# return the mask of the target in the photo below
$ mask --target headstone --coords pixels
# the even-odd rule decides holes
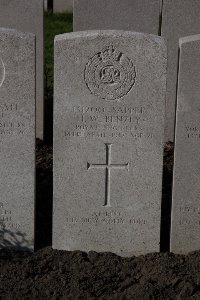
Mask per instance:
[[[123,256],[159,251],[162,177],[165,92],[166,76],[166,47],[162,38],[151,35],[121,31],[92,31],[67,34],[57,36],[55,42],[55,87],[54,130],[54,214],[53,245],[55,249],[93,251],[110,251]]]
[[[14,30],[0,28],[0,97],[1,101],[0,106],[0,175],[0,190],[1,194],[0,205],[0,248],[9,248],[17,250],[33,250],[34,246],[34,196],[35,152],[35,36],[32,34],[18,32]]]
[[[44,0],[44,9],[47,13],[48,9],[48,0]]]
[[[165,138],[165,142],[174,140],[175,109],[177,86],[178,58],[179,38],[190,35],[199,34],[200,30],[200,0],[178,0],[174,1],[170,0],[164,0],[163,3],[162,30],[162,36],[168,40],[168,74],[167,85],[166,108]]]
[[[43,106],[44,96],[44,71],[43,73],[44,65],[44,59],[43,54],[44,50],[43,37],[43,32],[44,28],[43,23],[44,5],[43,0],[0,0],[0,27],[10,28],[18,30],[24,32],[30,32],[36,35],[36,90],[36,134],[38,138],[43,138],[43,126],[44,116],[43,118],[44,110]]]
[[[171,251],[178,253],[186,253],[190,251],[200,250],[200,204],[199,200],[200,190],[200,154],[199,150],[200,140],[200,61],[200,35],[180,39],[180,62],[178,84],[177,115],[176,120],[175,151],[174,172],[173,193],[172,216],[171,243]]]
[[[53,9],[54,13],[72,12],[73,12],[73,0],[53,0]]]
[[[108,0],[74,0],[74,31],[91,30],[106,30],[104,29],[131,30],[141,32],[150,33],[158,35],[159,31],[160,24],[161,0]]]

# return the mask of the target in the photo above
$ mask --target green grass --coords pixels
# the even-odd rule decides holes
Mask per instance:
[[[45,25],[45,70],[44,68],[45,76],[45,99],[51,101],[51,100],[53,96],[53,68],[54,38],[56,35],[68,32],[72,32],[73,30],[73,15],[71,14],[66,13],[60,14],[56,14],[48,13],[50,14],[45,14],[45,22],[44,27]]]
[[[50,13],[45,15],[45,54],[44,52],[45,58],[44,74],[45,86],[45,110],[44,119],[45,127],[44,125],[45,130],[44,134],[45,138],[45,142],[52,144],[52,140],[53,134],[52,130],[53,128],[53,82],[54,48],[54,40],[55,36],[64,33],[68,32],[72,32],[73,22],[73,15],[68,13],[58,14],[54,14]]]

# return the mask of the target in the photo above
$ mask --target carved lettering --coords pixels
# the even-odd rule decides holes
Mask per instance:
[[[65,136],[68,137],[66,136],[71,137],[82,137],[83,135],[84,134],[80,131],[78,132],[65,132]]]
[[[193,213],[197,213],[200,214],[200,207],[186,206],[182,207],[179,208],[180,212],[191,213],[189,212]]]
[[[0,110],[1,112],[18,111],[18,104],[16,103],[6,104],[8,103],[1,103],[0,106]]]
[[[129,223],[130,221],[130,224],[134,224],[145,225],[147,224],[147,221],[143,219],[130,219]]]
[[[79,106],[75,106],[72,108],[72,112],[74,113],[91,114],[102,114],[108,113],[113,114],[111,113],[118,114],[125,114],[132,115],[143,114],[145,110],[145,108],[143,107],[130,107],[118,106],[100,107],[89,107]]]
[[[131,116],[105,116],[105,122],[108,123],[131,123],[135,122],[135,118],[134,118]]]
[[[99,212],[95,213],[90,217],[70,217],[66,218],[66,222],[68,223],[81,224],[97,224],[99,223],[107,225],[122,225],[129,224],[137,226],[147,225],[147,220],[143,219],[137,219],[131,218],[131,219],[120,216],[122,214],[119,212]]]

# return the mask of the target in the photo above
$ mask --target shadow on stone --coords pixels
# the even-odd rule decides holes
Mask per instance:
[[[9,250],[15,251],[32,252],[33,250],[33,241],[30,241],[26,239],[26,235],[20,231],[18,230],[14,232],[6,228],[5,224],[2,223],[4,222],[0,222],[0,250],[2,250],[2,249],[6,251]]]

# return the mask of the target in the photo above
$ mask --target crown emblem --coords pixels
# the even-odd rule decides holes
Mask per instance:
[[[107,47],[100,53],[100,57],[101,56],[103,62],[112,61],[118,61],[120,56],[120,52],[117,48],[116,50],[112,45]]]

